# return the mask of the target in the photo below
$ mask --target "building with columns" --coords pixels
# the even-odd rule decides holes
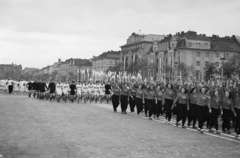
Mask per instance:
[[[152,34],[144,35],[133,33],[132,33],[130,37],[127,39],[127,43],[121,46],[120,63],[122,63],[123,67],[123,69],[125,69],[129,66],[136,61],[141,60],[145,58],[147,59],[147,54],[151,48],[153,44],[154,41],[159,41],[163,39],[164,37],[164,35],[154,35]]]
[[[98,71],[105,71],[109,69],[109,68],[114,66],[118,64],[119,63],[120,53],[122,52],[118,51],[107,51],[109,52],[105,52],[96,57],[95,56],[92,60],[93,64],[93,70]]]
[[[169,79],[175,74],[176,77],[180,75],[177,68],[180,64],[184,63],[187,67],[194,69],[194,76],[199,79],[203,79],[204,74],[204,70],[208,63],[215,63],[218,68],[220,68],[222,63],[221,57],[225,57],[225,61],[226,60],[240,53],[240,46],[235,36],[230,37],[228,36],[224,37],[220,37],[215,35],[208,37],[204,34],[197,34],[197,32],[191,31],[186,32],[180,32],[175,35],[167,35],[164,39],[159,41],[155,41],[153,45],[148,54],[148,65],[151,65],[151,69],[156,73],[152,73],[152,76],[157,78],[162,77]]]

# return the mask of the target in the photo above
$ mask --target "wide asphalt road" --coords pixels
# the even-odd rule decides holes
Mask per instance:
[[[240,158],[240,141],[235,140],[234,136],[209,134],[211,133],[201,134],[192,129],[186,129],[178,128],[172,125],[163,124],[162,120],[158,121],[154,120],[151,121],[142,117],[131,114],[124,115],[119,112],[115,114],[111,109],[111,105],[101,104],[53,103],[46,101],[40,101],[36,99],[18,95],[9,95],[0,93],[0,157],[9,158],[116,158],[120,157],[139,158],[186,158],[190,157],[199,158],[203,157],[206,158],[231,158]]]

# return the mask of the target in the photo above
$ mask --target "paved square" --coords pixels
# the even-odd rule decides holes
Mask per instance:
[[[205,157],[211,158],[213,157],[222,158],[226,157],[231,158],[240,158],[240,142],[235,140],[234,136],[226,136],[222,135],[219,137],[213,134],[201,134],[193,130],[178,128],[174,126],[161,123],[161,121],[150,121],[139,116],[129,114],[123,116],[120,112],[114,113],[111,109],[111,105],[99,104],[55,103],[51,103],[48,101],[41,101],[25,96],[19,96],[0,94],[0,154],[5,158],[13,158],[17,157],[22,158],[98,158],[113,158],[118,157],[141,158],[155,158],[159,157],[164,158],[179,158],[194,157],[198,158]]]

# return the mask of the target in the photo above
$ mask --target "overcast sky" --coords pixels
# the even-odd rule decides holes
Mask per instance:
[[[59,57],[63,60],[70,58],[90,58],[94,55],[96,56],[105,51],[112,50],[120,50],[119,46],[125,44],[127,39],[132,32],[138,33],[140,29],[142,34],[175,34],[175,32],[193,30],[199,33],[210,35],[215,34],[222,36],[240,35],[240,0],[138,0],[0,0],[0,64],[9,64],[11,63],[20,64],[24,67],[32,67],[41,68],[45,66],[53,64]]]

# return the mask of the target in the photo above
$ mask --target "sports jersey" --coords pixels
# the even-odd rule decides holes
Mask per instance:
[[[93,84],[93,89],[95,94],[98,94],[99,88],[98,90],[98,85],[96,83],[94,86]]]
[[[88,87],[88,89],[90,93],[94,93],[93,84],[89,84]]]
[[[77,94],[79,94],[80,96],[82,89],[82,85],[81,84],[77,84],[76,89],[77,87]]]
[[[62,84],[58,83],[56,86],[56,90],[57,94],[61,95],[62,93]]]
[[[105,93],[105,86],[103,84],[99,85],[99,87],[100,95],[104,95]]]
[[[88,87],[89,89],[88,85],[84,84],[82,87],[84,93],[87,93],[89,91]]]
[[[70,89],[68,84],[63,84],[63,92],[64,94],[68,94],[69,89]]]
[[[24,90],[24,82],[22,81],[20,81],[19,86],[21,92],[25,91]]]

